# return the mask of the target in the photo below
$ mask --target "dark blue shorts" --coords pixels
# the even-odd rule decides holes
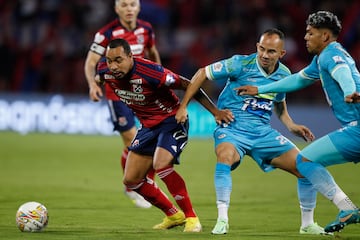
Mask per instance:
[[[156,148],[161,147],[167,150],[174,156],[173,164],[180,164],[179,157],[182,151],[187,143],[188,137],[188,133],[189,125],[187,120],[184,124],[178,124],[176,121],[174,116],[173,116],[166,119],[155,127],[149,128],[139,127],[137,134],[128,150],[135,152],[139,154],[153,156]]]
[[[135,116],[131,109],[124,103],[120,100],[118,101],[108,100],[108,105],[110,112],[111,121],[113,122],[114,127],[114,131],[123,132],[128,130],[135,126]]]

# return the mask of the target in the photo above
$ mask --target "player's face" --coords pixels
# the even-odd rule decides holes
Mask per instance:
[[[140,11],[140,4],[139,0],[117,0],[115,3],[115,10],[118,15],[122,21],[123,21],[127,24],[130,24],[136,22],[138,15]]]
[[[125,53],[123,47],[119,46],[121,47],[111,48],[107,48],[106,55],[106,59],[107,65],[110,70],[115,78],[120,79],[124,77],[132,68],[133,66],[133,62],[132,53],[128,54]]]
[[[310,26],[308,25],[306,28],[306,33],[304,38],[306,42],[306,47],[309,53],[314,54],[316,55],[320,53],[325,46],[324,44],[324,40],[326,40],[328,36],[326,32],[322,29],[318,29]]]
[[[268,74],[272,73],[275,69],[275,67],[279,59],[285,55],[284,44],[283,40],[281,40],[277,34],[266,34],[261,37],[259,42],[257,43],[257,47],[258,61],[261,66]]]

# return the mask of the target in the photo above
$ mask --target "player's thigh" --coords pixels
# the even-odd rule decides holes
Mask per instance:
[[[284,153],[277,157],[273,158],[272,162],[271,160],[271,165],[275,167],[283,170],[293,174],[298,177],[300,177],[301,176],[296,167],[296,158],[299,152],[299,150],[295,147],[290,150]]]
[[[156,170],[162,169],[168,166],[173,164],[174,155],[171,153],[166,149],[161,147],[157,147],[155,151],[154,157],[153,160],[153,168]]]
[[[290,166],[285,166],[285,161],[272,162],[277,158],[282,155],[288,153],[290,156],[294,152],[289,152],[297,147],[288,139],[279,132],[273,129],[255,140],[254,141],[251,151],[251,155],[252,157],[263,171],[268,172],[274,169],[277,165],[282,164],[282,167],[286,169],[290,168]]]
[[[121,136],[123,140],[125,146],[127,146],[127,147],[131,145],[132,140],[135,138],[137,130],[135,126],[134,126],[128,130],[121,132],[120,133]]]
[[[223,142],[217,145],[215,150],[217,158],[217,162],[226,163],[224,164],[232,165],[236,162],[240,161],[240,156],[236,148],[233,143],[227,142]]]
[[[125,184],[130,183],[136,183],[144,179],[147,173],[152,167],[152,156],[144,155],[140,154],[130,151],[127,158],[124,175],[124,182]]]

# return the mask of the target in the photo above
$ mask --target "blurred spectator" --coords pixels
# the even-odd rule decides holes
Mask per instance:
[[[275,0],[271,1],[261,0],[153,0],[141,0],[142,8],[140,17],[153,23],[156,32],[158,49],[161,54],[163,65],[188,77],[192,76],[195,70],[216,60],[226,58],[239,52],[250,53],[256,49],[253,43],[265,28],[276,27],[285,32],[288,52],[283,61],[295,72],[304,67],[309,58],[304,45],[304,23],[307,15],[318,10],[329,10],[338,15],[344,25],[340,40],[357,61],[360,61],[360,1],[352,0],[335,1],[323,0]],[[8,1],[0,0],[0,53],[3,59],[0,68],[0,91],[17,92],[45,92],[87,94],[88,90],[82,69],[86,53],[95,31],[106,22],[115,17],[113,11],[113,0],[18,0]],[[321,86],[315,85],[308,89],[289,94],[289,101],[323,101],[323,96],[319,94]],[[218,89],[211,89],[212,94],[218,94]]]

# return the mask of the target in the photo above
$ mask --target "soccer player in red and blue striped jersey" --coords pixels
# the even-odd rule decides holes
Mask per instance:
[[[185,90],[189,84],[189,80],[153,62],[142,58],[134,57],[127,41],[123,39],[116,39],[109,42],[106,52],[106,62],[100,62],[97,70],[101,80],[106,82],[112,93],[112,97],[117,98],[125,103],[136,115],[140,121],[141,125],[129,149],[129,153],[125,169],[123,182],[129,188],[140,194],[148,201],[163,211],[166,216],[160,224],[155,225],[153,229],[167,229],[179,225],[185,224],[184,232],[199,232],[202,228],[199,220],[193,208],[183,179],[175,170],[173,164],[179,164],[179,157],[188,140],[188,119],[182,122],[177,122],[175,116],[179,106],[179,99],[172,89],[180,89]],[[195,97],[200,103],[214,115],[217,123],[233,121],[232,113],[228,110],[219,110],[201,89]],[[147,172],[154,168],[156,173],[165,184],[181,210],[178,209],[156,185],[153,180],[146,178]]]
[[[90,99],[98,102],[103,95],[102,89],[95,80],[96,65],[105,54],[105,50],[108,44],[112,39],[121,38],[126,39],[129,43],[134,56],[146,57],[155,62],[160,63],[160,57],[155,44],[155,35],[151,24],[138,18],[140,10],[140,0],[115,0],[115,4],[114,9],[119,17],[104,26],[96,33],[85,62],[85,74],[88,82]],[[125,147],[121,156],[121,164],[124,169],[128,152],[127,148],[130,144],[136,133],[135,121],[133,112],[121,101],[117,98],[113,98],[111,92],[105,83],[105,94],[110,112],[110,116],[114,126],[114,130],[118,131],[123,140]],[[126,189],[125,194],[129,196],[138,207],[147,208],[152,206],[135,192]]]

